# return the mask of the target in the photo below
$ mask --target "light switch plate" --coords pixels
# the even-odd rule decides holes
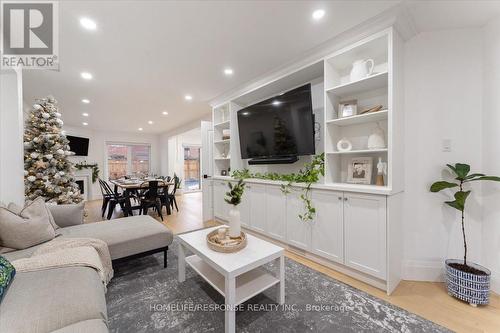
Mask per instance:
[[[443,139],[442,142],[442,151],[445,152],[451,152],[452,150],[451,143],[451,139]]]

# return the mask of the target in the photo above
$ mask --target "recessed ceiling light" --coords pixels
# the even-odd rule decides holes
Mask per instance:
[[[272,105],[277,106],[281,104],[281,101],[277,100],[274,100],[272,103]]]
[[[141,127],[137,129],[140,131],[143,131],[143,128]]]
[[[153,121],[149,120],[148,123],[150,125],[154,124],[153,123]]]
[[[184,96],[185,100],[190,101],[194,98],[190,95],[186,95]]]
[[[233,69],[229,68],[225,68],[224,70],[224,74],[227,76],[229,76],[233,74],[233,72],[234,74]]]
[[[91,19],[84,17],[80,19],[80,23],[82,26],[84,28],[88,30],[96,30],[97,26],[96,22]]]
[[[82,99],[81,102],[85,104],[89,104],[90,102],[90,100],[88,99]]]
[[[168,112],[167,111],[163,111],[162,114],[164,115],[168,115]]]
[[[87,122],[83,122],[82,124],[83,126],[87,126],[89,124]]]
[[[83,114],[82,112],[82,116],[87,117],[89,116],[89,114],[84,112]]]
[[[325,10],[321,9],[316,9],[318,10],[315,10],[312,14],[313,19],[315,20],[319,20],[323,18],[325,14]]]
[[[86,80],[91,80],[93,77],[91,73],[87,72],[82,72],[81,75],[82,78]]]

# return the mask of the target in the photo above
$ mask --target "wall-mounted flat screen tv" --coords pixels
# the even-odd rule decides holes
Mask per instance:
[[[308,84],[237,111],[239,136],[242,159],[260,159],[291,156],[311,155],[315,153],[314,128],[314,119],[311,92],[311,85]]]
[[[88,156],[89,139],[81,137],[71,136],[67,135],[69,136],[66,136],[69,141],[70,150],[75,153],[75,156]]]

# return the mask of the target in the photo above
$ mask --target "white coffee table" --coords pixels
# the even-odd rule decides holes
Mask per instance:
[[[285,284],[284,249],[271,243],[247,234],[247,247],[235,253],[222,253],[211,250],[206,243],[206,235],[213,230],[220,227],[213,227],[176,236],[179,240],[178,266],[179,282],[185,281],[185,264],[187,263],[214,288],[225,297],[226,310],[225,315],[225,333],[235,332],[235,307],[272,286],[279,284],[277,299],[280,305],[285,303]],[[279,269],[276,277],[259,267],[274,260],[279,261]],[[186,250],[191,251],[193,255],[186,257]]]

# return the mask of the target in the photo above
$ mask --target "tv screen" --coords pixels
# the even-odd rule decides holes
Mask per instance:
[[[88,156],[88,153],[89,139],[87,138],[72,136],[66,136],[69,141],[70,150],[75,153],[76,156]]]
[[[308,155],[315,154],[314,129],[314,121],[311,94],[311,84],[303,86],[237,111],[241,154],[242,159]]]

